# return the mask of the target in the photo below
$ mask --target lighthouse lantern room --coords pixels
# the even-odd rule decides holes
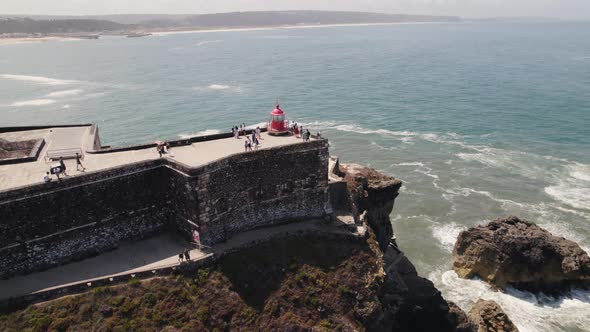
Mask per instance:
[[[280,107],[278,103],[277,103],[276,107],[271,113],[268,129],[268,133],[272,135],[281,135],[288,134],[289,130],[286,117],[284,111]]]

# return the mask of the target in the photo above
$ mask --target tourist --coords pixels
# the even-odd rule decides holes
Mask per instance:
[[[316,135],[316,139],[321,139],[321,133],[319,130]]]
[[[189,249],[186,249],[184,252],[184,256],[186,261],[190,261],[190,253]]]
[[[257,140],[256,132],[254,130],[251,135],[251,140],[254,142],[258,141]]]
[[[60,162],[60,173],[62,173],[65,175],[63,176],[68,176],[66,172],[66,167],[65,163],[62,156],[61,158],[60,156],[59,164]]]
[[[305,133],[302,125],[299,127],[299,131],[302,139],[305,140]]]
[[[85,167],[82,165],[81,161],[81,157],[79,153],[76,153],[76,162],[77,172],[79,169],[79,167],[82,167],[82,171],[85,171]]]
[[[297,126],[298,125],[295,125],[294,130],[295,137],[298,138],[299,136],[299,130]]]
[[[50,177],[50,172],[46,172],[45,176],[44,177],[44,183],[48,183],[52,181],[52,179]]]
[[[252,142],[248,137],[247,139],[247,147],[248,151],[252,151]]]
[[[307,142],[310,140],[311,134],[308,128],[306,131],[305,137],[306,135],[305,140]]]
[[[234,131],[234,137],[237,139],[239,139],[239,129],[236,125]]]
[[[178,259],[179,263],[182,263],[184,257],[183,254],[184,254],[183,251],[181,251],[178,256]]]
[[[256,129],[256,135],[258,139],[262,139],[261,136],[261,130],[259,126],[257,126]]]
[[[158,144],[156,148],[160,158],[162,158],[163,153],[163,149],[161,145],[162,144]]]
[[[260,144],[259,140],[255,137],[254,138],[255,150],[258,150]]]

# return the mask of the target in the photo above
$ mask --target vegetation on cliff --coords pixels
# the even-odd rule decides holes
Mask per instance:
[[[39,33],[46,34],[55,34],[70,33],[91,32],[114,31],[129,29],[128,25],[117,23],[111,21],[88,19],[72,19],[50,20],[35,20],[27,18],[21,19],[0,19],[0,34],[26,33],[27,34]]]
[[[174,277],[156,278],[143,281],[135,280],[125,285],[101,288],[82,294],[71,296],[40,304],[0,317],[0,331],[78,331],[83,330],[106,331],[145,331],[250,330],[308,330],[314,328],[318,330],[363,330],[364,319],[380,307],[378,293],[383,281],[382,262],[374,241],[355,243],[297,237],[265,244],[227,256],[213,267]]]

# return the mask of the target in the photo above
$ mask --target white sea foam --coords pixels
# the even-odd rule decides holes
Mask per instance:
[[[53,92],[46,95],[46,97],[53,98],[61,98],[70,96],[74,96],[79,94],[83,92],[83,90],[79,89],[72,89],[70,90],[65,90]]]
[[[68,104],[64,105],[61,107],[64,109],[69,109],[71,106]]]
[[[458,236],[462,231],[467,229],[467,227],[451,222],[452,223],[440,224],[436,224],[431,227],[433,236],[439,243],[441,248],[451,253]]]
[[[193,137],[202,136],[213,135],[222,133],[222,131],[221,130],[213,129],[205,129],[207,130],[200,131],[196,133],[190,134],[179,134],[178,136],[182,139],[188,139]]]
[[[221,40],[204,40],[206,41],[202,41],[195,44],[195,46],[199,46],[198,47],[209,44],[214,43],[219,43],[223,41]]]
[[[441,289],[446,299],[455,302],[465,310],[469,310],[472,305],[479,299],[492,300],[498,303],[516,325],[521,332],[529,332],[586,331],[590,323],[590,291],[576,290],[563,297],[555,298],[541,294],[534,294],[513,289],[509,289],[505,292],[494,291],[484,282],[480,280],[469,280],[459,278],[454,271],[436,272],[429,274],[429,279],[433,280],[437,288]]]
[[[41,106],[48,105],[56,103],[56,101],[52,99],[33,99],[35,100],[18,101],[11,104],[10,106],[16,107],[35,106]]]
[[[569,182],[565,181],[560,184],[546,187],[544,191],[553,198],[574,208],[590,210],[590,188],[586,187],[580,187],[576,184]]]
[[[34,82],[39,84],[50,85],[66,85],[71,84],[77,81],[51,78],[39,76],[16,75],[8,74],[2,74],[0,77],[6,79],[24,81]]]
[[[423,163],[419,162],[405,162],[403,163],[393,164],[393,166],[415,166],[424,167],[425,165]]]
[[[199,86],[193,88],[193,90],[198,91],[226,91],[224,90],[231,91],[241,91],[241,87],[224,84],[211,84],[205,87]]]
[[[229,89],[232,87],[228,85],[212,84],[208,86],[209,89],[214,90],[224,90]]]
[[[577,179],[590,182],[590,165],[583,164],[579,163],[575,163],[573,164],[568,166],[569,171],[571,176]]]
[[[432,173],[433,169],[429,167],[423,166],[413,171],[415,172],[423,174],[436,180],[440,179],[439,178],[439,176],[435,174]]]

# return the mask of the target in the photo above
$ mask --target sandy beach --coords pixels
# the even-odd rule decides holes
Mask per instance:
[[[0,45],[24,44],[29,43],[47,42],[54,41],[65,41],[78,40],[74,38],[62,36],[50,36],[46,37],[39,37],[17,38],[0,38]]]
[[[292,29],[303,29],[324,28],[343,27],[366,26],[379,26],[398,25],[433,24],[454,23],[456,22],[393,22],[391,23],[362,23],[340,24],[323,24],[301,25],[270,26],[266,27],[254,27],[232,28],[199,29],[195,29],[166,31],[146,31],[144,32],[159,36],[163,36],[177,34],[207,33],[220,32],[262,31],[265,30]],[[45,37],[8,38],[0,38],[0,46],[5,45],[32,43],[56,41],[62,41],[83,40],[78,38],[74,38],[67,36],[49,36]],[[110,34],[105,34],[109,36],[114,36]],[[125,37],[127,35],[121,35],[121,37]]]

